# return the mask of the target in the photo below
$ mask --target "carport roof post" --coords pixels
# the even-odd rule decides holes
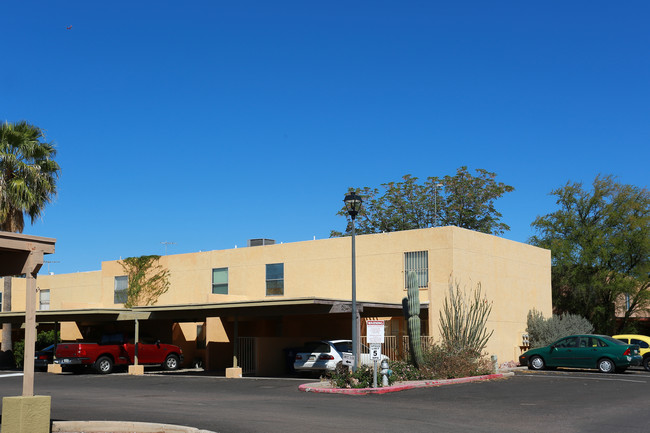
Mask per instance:
[[[25,235],[1,231],[0,236],[0,277],[26,274],[25,340],[23,371],[23,397],[33,397],[34,381],[34,358],[36,335],[36,283],[35,278],[43,263],[44,254],[50,254],[54,253],[56,239]]]

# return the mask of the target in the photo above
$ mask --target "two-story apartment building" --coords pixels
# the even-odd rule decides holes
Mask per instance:
[[[86,338],[98,324],[104,328],[132,329],[133,318],[139,318],[141,333],[183,346],[188,363],[200,359],[207,369],[218,370],[232,366],[235,352],[246,370],[262,374],[282,374],[287,367],[286,349],[298,346],[311,339],[351,338],[351,241],[347,237],[162,256],[159,262],[170,271],[170,288],[153,307],[123,308],[126,277],[118,261],[103,261],[100,271],[38,276],[39,300],[37,322],[58,322],[64,339]],[[406,331],[402,313],[402,300],[406,295],[405,273],[415,270],[419,278],[423,328],[432,337],[438,337],[439,312],[451,285],[457,283],[471,291],[480,282],[483,294],[494,304],[487,325],[494,333],[487,347],[487,353],[497,355],[500,362],[517,359],[525,330],[527,313],[534,307],[548,317],[551,313],[551,251],[497,237],[454,227],[439,227],[426,229],[356,236],[356,290],[361,324],[368,318],[385,318],[388,349],[397,357]],[[25,310],[24,282],[17,278],[13,280],[13,311]],[[16,321],[16,313],[0,313],[0,319]]]

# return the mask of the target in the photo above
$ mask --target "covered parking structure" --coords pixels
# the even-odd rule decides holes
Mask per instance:
[[[54,324],[74,322],[79,329],[108,328],[132,333],[137,340],[140,334],[180,345],[184,352],[187,365],[199,359],[207,370],[220,371],[232,366],[242,366],[244,373],[262,375],[281,375],[287,373],[287,351],[314,339],[351,338],[352,309],[351,302],[347,300],[320,298],[296,298],[218,303],[153,306],[113,309],[95,309],[49,310],[36,312],[36,321],[41,324]],[[358,301],[357,306],[359,318],[402,318],[402,304],[394,304]],[[20,325],[24,320],[24,313],[16,312],[0,312],[0,321]],[[428,303],[422,305],[421,317],[425,323],[428,317]]]

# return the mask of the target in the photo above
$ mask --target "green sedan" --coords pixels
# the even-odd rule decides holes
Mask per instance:
[[[541,370],[547,368],[563,367],[584,368],[595,368],[604,373],[623,372],[630,366],[642,365],[642,357],[639,352],[639,346],[634,344],[627,344],[608,336],[600,335],[572,335],[558,340],[549,346],[528,350],[519,357],[519,364],[533,370]]]

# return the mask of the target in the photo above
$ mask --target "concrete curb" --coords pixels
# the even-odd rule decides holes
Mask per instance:
[[[410,389],[441,386],[462,383],[466,383],[486,380],[499,379],[514,376],[512,371],[507,373],[501,373],[486,375],[451,379],[402,382],[391,386],[378,388],[332,388],[331,383],[327,382],[309,383],[300,385],[299,390],[305,392],[326,393],[356,395],[381,394],[402,391]]]
[[[189,427],[175,425],[137,422],[99,421],[52,421],[51,433],[130,433],[134,432],[143,433],[214,433],[216,432]]]

